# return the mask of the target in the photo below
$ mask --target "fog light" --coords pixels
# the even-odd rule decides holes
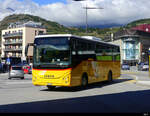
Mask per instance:
[[[68,83],[68,81],[65,81],[65,83]]]

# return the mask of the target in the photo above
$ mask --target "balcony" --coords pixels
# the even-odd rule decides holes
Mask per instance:
[[[17,32],[19,33],[14,33],[4,34],[3,37],[5,38],[16,37],[20,37],[24,34],[21,32]]]
[[[4,45],[13,45],[18,44],[22,44],[22,40],[18,40],[20,41],[11,41],[3,42]]]
[[[7,52],[11,52],[18,51],[22,51],[22,48],[5,48],[4,51]]]

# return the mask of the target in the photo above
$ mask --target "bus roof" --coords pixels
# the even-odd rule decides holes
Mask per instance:
[[[98,42],[110,45],[117,46],[119,47],[120,46],[113,43],[110,43],[102,41],[101,38],[99,38],[92,36],[80,36],[69,34],[48,34],[46,35],[39,35],[34,37],[37,38],[41,38],[54,37],[73,37],[81,39],[85,39],[86,40]]]
[[[71,34],[51,34],[47,35],[39,35],[34,38],[38,38],[49,37],[79,37],[80,39],[80,36],[76,36]]]

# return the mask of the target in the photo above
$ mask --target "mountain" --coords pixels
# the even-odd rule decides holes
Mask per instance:
[[[10,23],[21,22],[32,21],[37,22],[41,22],[43,26],[45,26],[47,30],[47,33],[50,34],[56,34],[61,33],[59,34],[68,33],[73,34],[81,36],[83,36],[87,35],[86,31],[85,33],[85,28],[80,27],[76,28],[78,27],[66,27],[58,23],[46,20],[47,19],[39,18],[41,17],[25,14],[14,14],[6,17],[1,21],[0,22],[0,31],[7,28]],[[101,28],[96,28],[92,27],[94,28],[88,28],[88,36],[89,35],[103,38],[103,33],[104,35],[106,31],[109,32],[107,31],[111,31],[113,30],[109,28],[99,29]],[[14,10],[10,8],[6,9],[9,10],[13,11]]]
[[[10,23],[21,22],[33,21],[36,22],[41,22],[43,26],[47,29],[47,33],[50,34],[63,34],[67,33],[81,36],[93,36],[98,37],[102,39],[106,38],[105,37],[105,36],[109,36],[112,33],[117,32],[121,27],[122,29],[122,26],[120,27],[107,28],[109,27],[108,25],[104,25],[104,26],[100,28],[98,27],[88,27],[88,33],[86,33],[86,29],[82,27],[66,27],[56,22],[50,21],[47,20],[40,17],[26,14],[14,14],[6,17],[1,21],[0,22],[0,33],[1,31],[1,30],[6,29],[7,29],[7,28]],[[6,10],[9,10],[13,12],[13,9],[9,8]],[[1,36],[1,32],[0,34]]]
[[[15,10],[9,7],[6,8],[6,9],[11,12],[15,12]]]
[[[135,21],[134,21],[130,23],[125,26],[119,25],[115,27],[109,26],[111,25],[106,25],[99,27],[88,27],[88,33],[86,33],[86,29],[82,27],[66,27],[56,22],[51,21],[41,18],[40,17],[26,14],[14,14],[6,17],[1,21],[0,22],[0,31],[7,28],[10,23],[21,22],[33,21],[36,22],[41,22],[43,26],[47,29],[47,33],[50,34],[63,34],[67,33],[82,36],[95,36],[103,39],[107,36],[110,36],[111,33],[114,33],[124,28],[129,28],[133,27],[137,25],[143,24],[145,23],[150,24],[150,19],[143,19]],[[12,12],[15,10],[8,8],[6,9]],[[113,24],[112,24],[113,26],[115,25]],[[1,36],[1,32],[0,34]]]
[[[73,30],[73,31],[76,29],[71,28],[73,29],[70,29],[66,27],[64,27],[64,26],[57,23],[56,22],[48,21],[44,19],[37,16],[35,16],[24,14],[20,14],[16,15],[18,14],[15,14],[8,16],[3,19],[0,23],[0,31],[7,28],[10,23],[21,22],[25,22],[30,21],[39,22],[43,23],[41,24],[46,27],[48,33],[64,33],[69,32]]]

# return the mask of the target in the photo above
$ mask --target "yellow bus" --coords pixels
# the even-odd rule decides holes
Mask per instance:
[[[97,38],[93,37],[83,37],[77,36],[70,34],[57,34],[53,35],[42,35],[36,36],[33,44],[28,44],[26,47],[26,57],[28,52],[28,47],[33,45],[33,62],[32,77],[32,81],[35,86],[46,86],[49,88],[47,89],[52,89],[56,87],[57,86],[67,86],[65,87],[81,86],[85,87],[87,84],[103,81],[111,81],[116,78],[120,77],[120,51],[119,46],[104,42]]]

